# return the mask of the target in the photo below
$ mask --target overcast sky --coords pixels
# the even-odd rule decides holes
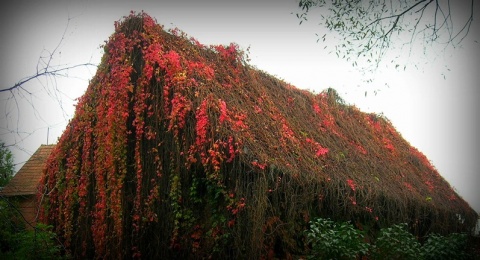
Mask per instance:
[[[418,46],[414,56],[402,56],[401,63],[408,65],[406,72],[383,66],[376,74],[373,82],[365,83],[365,78],[347,62],[328,52],[323,42],[317,43],[315,33],[322,35],[327,32],[313,18],[300,26],[295,14],[298,10],[296,0],[278,0],[272,5],[273,1],[262,0],[252,1],[130,1],[132,3],[107,1],[32,1],[18,0],[11,4],[1,3],[0,30],[1,39],[0,44],[0,89],[10,87],[23,78],[34,74],[39,57],[53,51],[64,36],[53,60],[53,65],[72,65],[90,62],[98,65],[103,54],[101,46],[114,31],[113,23],[133,10],[146,12],[167,28],[177,27],[205,44],[227,44],[234,42],[244,49],[250,48],[250,64],[300,88],[318,92],[330,87],[335,88],[347,103],[355,105],[365,112],[383,113],[407,141],[424,153],[447,180],[476,210],[480,212],[479,137],[479,94],[480,28],[478,20],[474,20],[468,36],[459,48],[442,51],[438,49],[428,52],[427,57],[422,56],[422,46]],[[95,72],[95,67],[86,67],[69,71],[68,77],[30,82],[23,87],[29,92],[0,93],[0,138],[8,144],[17,143],[12,149],[18,169],[41,144],[49,143],[55,143],[74,112],[75,99],[82,95]],[[460,7],[458,14],[466,11]]]

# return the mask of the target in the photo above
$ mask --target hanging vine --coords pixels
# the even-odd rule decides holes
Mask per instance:
[[[422,236],[428,229],[443,232],[466,230],[476,221],[476,215],[464,200],[460,198],[419,151],[411,147],[384,118],[366,114],[344,103],[332,89],[317,95],[296,88],[248,65],[238,45],[205,46],[177,29],[166,31],[144,12],[131,14],[115,24],[115,30],[104,47],[105,55],[85,94],[78,101],[76,112],[48,160],[42,183],[42,220],[53,225],[68,253],[77,258],[239,258],[284,258],[303,254],[308,247],[301,235],[311,217],[322,216],[359,221],[374,228],[400,221],[410,223]],[[455,221],[460,213],[464,222]]]

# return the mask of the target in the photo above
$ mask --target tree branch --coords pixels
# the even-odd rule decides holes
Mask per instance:
[[[463,40],[468,34],[470,30],[471,25],[473,21],[474,4],[474,0],[471,0],[470,16],[469,17],[467,21],[459,32],[452,38],[451,39],[452,41],[456,39],[465,29],[466,31],[464,35],[459,41],[459,42],[463,41]]]
[[[448,0],[369,0],[365,1],[357,0],[301,0],[299,5],[304,12],[299,18],[305,20],[308,11],[314,8],[321,8],[321,24],[332,32],[336,32],[341,37],[340,42],[334,46],[336,55],[348,61],[352,58],[363,59],[369,68],[363,67],[363,70],[372,72],[376,70],[380,62],[392,47],[398,32],[398,40],[402,41],[401,46],[410,45],[410,55],[415,42],[419,38],[427,44],[435,43],[445,45],[445,48],[459,44],[468,35],[473,19],[473,8],[474,0],[470,1],[470,15],[461,28],[454,27],[455,13],[453,9],[455,2]],[[423,50],[426,55],[426,47],[424,43]],[[353,66],[362,62],[354,61]],[[405,34],[411,34],[404,38]]]
[[[5,89],[0,89],[0,93],[3,92],[11,91],[15,89],[20,88],[26,92],[30,94],[32,94],[22,87],[26,83],[32,80],[37,79],[44,76],[58,76],[59,73],[80,67],[85,67],[92,66],[96,67],[96,65],[92,63],[82,63],[84,64],[79,64],[62,68],[49,71],[47,66],[42,72],[37,72],[36,74],[23,79],[17,83],[10,87],[4,88]]]
[[[378,23],[383,20],[395,18],[395,22],[387,33],[382,36],[383,37],[389,34],[396,26],[400,17],[404,15],[422,3],[426,2],[428,0],[422,0],[411,6],[402,12],[398,14],[395,14],[390,16],[382,17],[378,18],[367,25],[367,26],[364,27],[367,28],[376,23]],[[429,4],[433,2],[433,0],[429,0],[429,2],[424,5],[420,10],[425,9]],[[363,30],[362,28],[361,32]]]

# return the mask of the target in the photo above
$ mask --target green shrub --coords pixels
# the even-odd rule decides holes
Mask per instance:
[[[436,234],[431,234],[428,239],[425,243],[422,248],[425,260],[435,259],[436,260],[440,260],[444,259],[448,260],[453,259],[468,259],[467,249],[468,245],[468,236],[465,234],[453,233],[446,237]]]
[[[348,222],[335,222],[329,219],[318,218],[309,222],[310,228],[305,231],[308,243],[312,246],[311,250],[310,259],[356,259],[369,253],[369,259],[396,259],[407,260],[411,259],[420,260],[456,260],[469,259],[468,248],[469,243],[467,234],[453,233],[447,236],[443,236],[436,234],[431,234],[422,247],[418,241],[408,230],[408,225],[404,223],[381,229],[374,245],[366,244],[363,240],[364,235],[362,231],[356,229]]]
[[[0,259],[61,259],[61,248],[57,242],[56,238],[56,234],[51,231],[51,226],[47,226],[42,224],[37,224],[34,230],[25,230],[10,234],[9,240],[10,248],[6,251],[0,252]]]
[[[18,206],[17,203],[8,201],[4,197],[0,197],[0,259],[2,259],[2,255],[6,252],[11,251],[13,247],[17,245],[16,238],[16,233],[21,232],[25,229],[24,221],[20,221],[21,216],[17,209]]]
[[[411,259],[422,259],[421,248],[420,244],[411,233],[409,233],[407,224],[398,224],[388,228],[384,228],[380,230],[380,233],[376,240],[376,244],[372,247],[371,254],[374,259],[400,259],[404,260]]]
[[[309,222],[310,227],[306,232],[307,240],[312,246],[311,254],[308,258],[313,259],[355,259],[359,256],[367,253],[369,245],[363,241],[363,235],[362,231],[356,229],[348,222],[342,222],[340,223],[327,219],[318,218]]]

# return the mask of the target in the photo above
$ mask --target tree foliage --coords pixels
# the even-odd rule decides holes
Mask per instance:
[[[14,171],[13,156],[11,152],[5,145],[3,142],[0,142],[0,187],[1,187],[5,186],[12,177]]]
[[[409,53],[411,54],[413,45],[419,40],[426,46],[435,43],[445,47],[458,45],[468,35],[473,19],[473,0],[467,0],[454,3],[448,0],[439,1],[427,0],[370,0],[366,1],[358,0],[299,0],[299,7],[302,11],[296,14],[301,23],[306,20],[313,9],[320,9],[320,23],[331,32],[336,32],[341,39],[333,48],[337,56],[352,62],[355,67],[359,63],[363,69],[376,69],[389,50],[396,46],[410,46]],[[333,34],[328,33],[320,36],[318,40],[324,40]],[[461,4],[468,5],[468,9],[462,9]],[[399,57],[393,58],[392,63]],[[401,67],[397,63],[396,68]]]

